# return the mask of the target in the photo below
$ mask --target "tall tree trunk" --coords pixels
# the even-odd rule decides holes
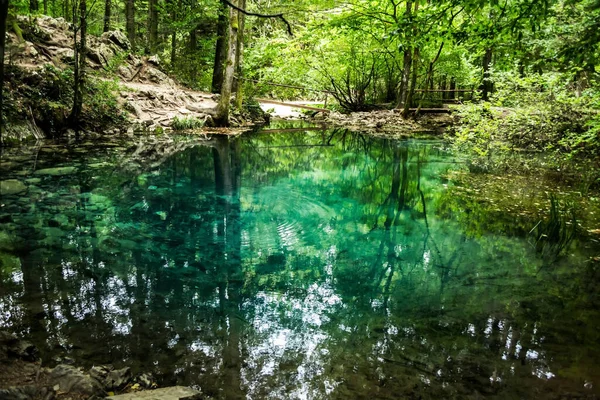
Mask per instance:
[[[79,28],[75,30],[74,39],[75,50],[74,85],[74,94],[73,107],[69,118],[70,124],[78,133],[83,103],[83,90],[82,90],[85,80],[86,43],[87,25],[87,9],[86,0],[79,0],[79,17],[80,21]],[[77,33],[79,33],[79,42],[77,42]]]
[[[197,31],[198,27],[196,25],[189,33],[189,53],[192,58],[192,60],[196,60],[194,56],[196,52],[197,48]],[[195,65],[192,65],[190,76],[191,80],[195,83],[196,82],[197,74],[197,69]]]
[[[177,28],[173,25],[171,36],[171,50],[170,59],[171,69],[174,70],[177,56],[176,52],[177,36]],[[177,21],[177,6],[181,7],[181,2],[178,4],[176,4],[176,0],[169,0],[172,2],[171,7],[171,19],[173,22]]]
[[[485,102],[489,100],[489,95],[493,89],[493,84],[491,80],[491,72],[490,70],[492,61],[493,53],[491,48],[487,48],[483,60],[483,80],[481,88],[482,90],[482,98]]]
[[[151,53],[155,53],[158,42],[158,19],[157,0],[148,0],[148,21],[149,43],[149,48]]]
[[[111,8],[111,0],[105,0],[104,22],[103,31],[103,32],[107,32],[110,31]]]
[[[4,127],[3,114],[3,98],[4,76],[4,61],[5,47],[6,25],[7,16],[8,12],[8,8],[9,0],[0,0],[0,146],[3,142],[3,137],[2,135]]]
[[[236,107],[241,110],[243,101],[243,85],[240,79],[242,76],[242,68],[243,46],[244,31],[245,21],[245,15],[238,13],[239,27],[237,38],[236,52],[235,65],[235,73],[237,77],[234,81],[234,90],[236,93]],[[246,0],[240,0],[240,6],[242,9],[246,9]]]
[[[132,50],[135,49],[135,0],[126,0],[126,6],[125,10],[126,18],[126,27],[127,35],[132,47]]]
[[[29,7],[30,13],[34,13],[38,11],[39,9],[39,4],[38,0],[30,0],[29,3]]]
[[[409,87],[409,83],[411,67],[412,63],[412,53],[411,49],[406,49],[408,50],[404,50],[403,59],[403,69],[402,73],[397,107],[398,109],[403,108],[407,100],[407,95]]]
[[[43,0],[43,9],[44,15],[48,15],[48,0]]]
[[[221,4],[218,20],[217,29],[217,38],[215,51],[215,55],[211,88],[212,93],[220,93],[222,85],[225,65],[225,60],[227,53],[227,43],[228,21],[227,14],[228,10],[226,5]]]
[[[406,103],[408,95],[410,74],[411,70],[412,60],[412,48],[408,46],[404,48],[403,57],[403,68],[402,73],[397,107],[398,109],[402,108],[403,109]],[[406,0],[406,18],[410,20],[412,13],[412,4],[413,4],[411,0]]]
[[[214,120],[217,126],[229,126],[229,121],[230,97],[231,97],[233,80],[235,69],[235,60],[237,44],[238,28],[238,12],[231,7],[229,11],[228,39],[227,55],[223,80],[221,90],[221,94]],[[236,6],[236,0],[231,2]]]
[[[456,85],[456,79],[453,77],[451,77],[450,81],[450,85],[449,89],[450,91],[448,95],[448,98],[454,100],[456,97],[456,91],[455,93]]]
[[[410,86],[407,91],[406,98],[403,109],[402,114],[403,118],[407,118],[410,112],[410,108],[412,105],[416,86],[418,71],[418,64],[420,56],[420,52],[418,47],[415,47],[412,59],[412,64],[411,69],[412,75],[410,83]]]

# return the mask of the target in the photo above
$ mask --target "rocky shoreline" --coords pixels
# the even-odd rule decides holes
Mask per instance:
[[[200,391],[191,388],[175,387],[158,389],[153,376],[147,373],[134,375],[129,367],[117,369],[110,365],[94,366],[86,370],[76,366],[76,361],[68,357],[64,357],[52,368],[46,366],[34,345],[7,332],[0,331],[0,400],[97,400],[106,398],[134,400],[140,398],[149,398],[154,397],[169,400],[185,399],[196,400],[205,398]]]

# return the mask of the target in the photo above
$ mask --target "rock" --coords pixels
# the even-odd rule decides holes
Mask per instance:
[[[101,43],[95,50],[88,52],[88,56],[91,60],[104,67],[108,67],[110,62],[115,55],[115,53],[111,47],[103,43]]]
[[[44,399],[50,399],[54,398],[53,393],[46,388],[39,389],[36,385],[28,385],[26,386],[17,387],[13,387],[6,389],[0,389],[0,399],[5,400],[29,400],[41,398]]]
[[[106,379],[109,373],[113,370],[113,366],[111,365],[107,365],[103,366],[96,366],[92,367],[89,371],[89,375],[100,382],[104,382]]]
[[[187,387],[179,386],[173,386],[175,387],[170,387],[146,391],[137,392],[124,394],[115,396],[107,397],[106,400],[200,400],[204,398],[201,392]]]
[[[124,388],[128,384],[132,377],[130,368],[125,368],[118,370],[114,370],[109,373],[105,381],[105,385],[107,389],[111,390],[118,390]]]
[[[27,186],[19,180],[13,179],[8,180],[0,181],[0,195],[7,195],[18,194],[27,191]]]
[[[83,374],[80,370],[72,366],[61,364],[50,371],[50,379],[53,385],[58,385],[58,390],[62,392],[67,392],[71,394],[76,393],[91,396],[104,396],[105,394],[101,384],[95,379],[88,375]]]
[[[156,55],[152,55],[147,61],[148,63],[153,65],[158,66],[160,65],[160,61],[158,56]]]
[[[127,80],[131,80],[133,77],[134,72],[132,71],[131,67],[127,66],[120,66],[118,69],[118,71],[119,75],[120,75]]]
[[[140,375],[134,380],[142,387],[148,389],[156,386],[154,377],[150,374],[146,373],[144,373]]]
[[[38,360],[38,352],[34,345],[24,340],[19,339],[15,336],[5,332],[0,332],[0,358],[18,358],[23,360],[32,362]]]
[[[169,78],[168,77],[168,76],[159,70],[155,68],[148,68],[145,73],[148,79],[153,82],[156,83],[161,83]]]
[[[76,171],[76,167],[57,167],[55,168],[51,168],[41,169],[34,172],[35,175],[48,175],[53,176],[68,175],[72,174]]]
[[[119,31],[110,31],[102,34],[101,39],[104,43],[114,43],[120,48],[124,50],[131,50],[131,44],[128,38],[123,32]]]
[[[2,266],[5,271],[18,270],[22,269],[21,268],[21,263],[20,258],[7,254],[0,252],[0,266]]]

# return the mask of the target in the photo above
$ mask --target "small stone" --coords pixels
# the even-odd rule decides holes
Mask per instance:
[[[72,394],[76,393],[91,396],[103,396],[105,393],[100,383],[95,379],[88,375],[83,374],[80,370],[72,366],[60,364],[50,372],[50,380],[59,386],[60,391]]]
[[[106,400],[198,400],[203,399],[202,392],[187,387],[179,386],[173,386],[175,387],[170,387],[146,391],[123,394],[115,396],[107,397]]]
[[[58,167],[56,168],[50,168],[42,169],[35,171],[34,175],[48,175],[53,176],[68,175],[72,174],[77,171],[75,167]]]
[[[127,385],[131,379],[131,372],[130,368],[124,368],[119,370],[114,370],[109,373],[106,379],[106,388],[110,390],[113,389],[117,390],[121,389]]]
[[[19,180],[14,179],[5,180],[0,182],[0,195],[7,195],[18,194],[27,191],[27,186]]]

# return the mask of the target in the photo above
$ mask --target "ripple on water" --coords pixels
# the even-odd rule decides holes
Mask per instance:
[[[261,188],[257,197],[258,201],[253,208],[255,219],[255,228],[250,230],[251,234],[244,237],[243,245],[270,252],[280,250],[291,251],[306,246],[314,245],[317,241],[319,234],[328,223],[335,215],[333,209],[324,202],[323,198],[319,199],[309,196],[298,190],[286,185],[265,187]],[[275,230],[265,231],[259,226],[273,226],[273,224],[264,224],[265,220],[275,221]]]

